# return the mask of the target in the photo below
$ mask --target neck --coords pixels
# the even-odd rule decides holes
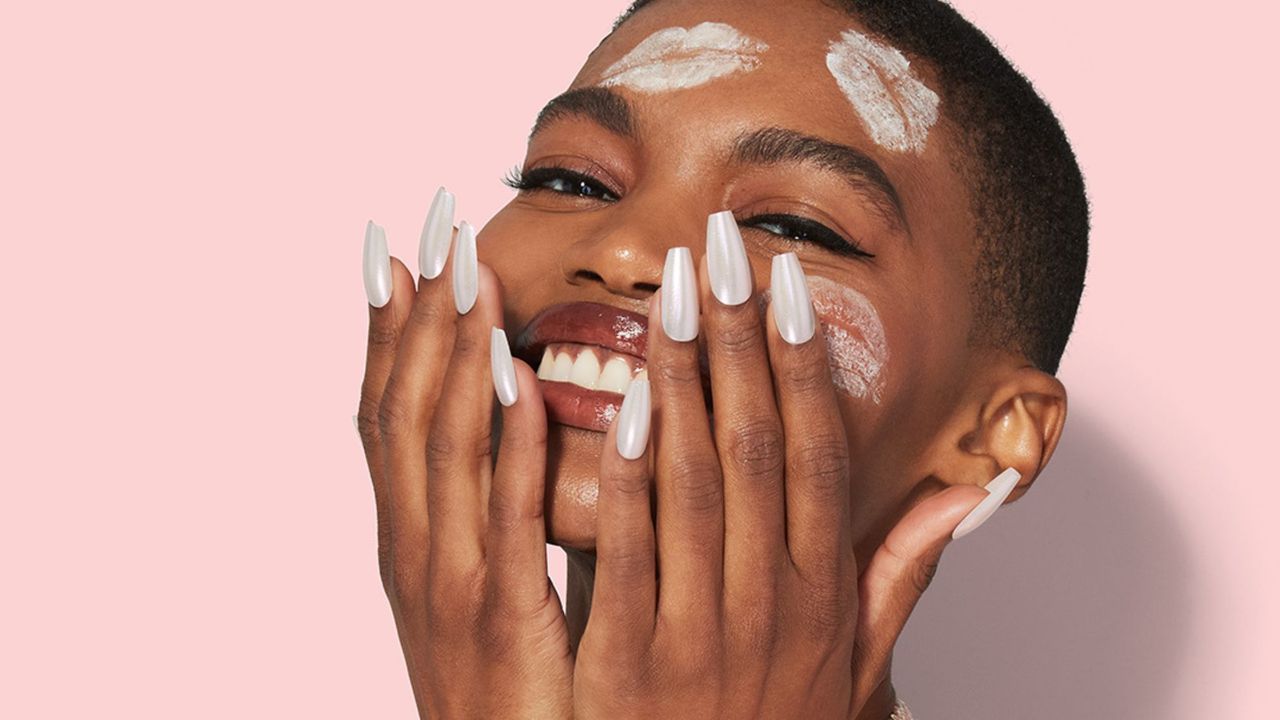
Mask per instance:
[[[594,555],[566,549],[567,566],[566,617],[572,649],[575,655],[590,613],[595,571]],[[887,671],[886,676],[851,720],[887,720],[895,709],[896,697]]]

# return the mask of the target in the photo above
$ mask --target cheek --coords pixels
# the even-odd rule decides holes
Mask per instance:
[[[865,296],[854,290],[821,277],[813,277],[809,282],[815,310],[823,326],[833,381],[839,391],[853,399],[868,399],[877,404],[882,402],[890,353],[883,326],[877,310]]]

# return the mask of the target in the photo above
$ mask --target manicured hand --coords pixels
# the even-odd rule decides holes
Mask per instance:
[[[651,305],[646,382],[634,381],[605,444],[600,473],[596,578],[590,618],[580,645],[574,677],[574,705],[578,718],[751,718],[857,718],[883,680],[894,643],[953,530],[988,494],[979,488],[954,488],[921,503],[894,529],[859,580],[850,525],[850,456],[823,340],[798,260],[792,253],[774,258],[769,311],[763,320],[737,227],[713,218],[698,283],[688,251],[676,248],[669,257],[660,295]],[[714,415],[708,413],[695,336],[705,333]]]
[[[366,240],[365,279],[371,305],[368,356],[358,421],[377,501],[380,572],[394,615],[420,714],[436,718],[563,718],[571,716],[572,659],[564,615],[547,576],[543,511],[544,473],[522,471],[545,466],[546,419],[535,376],[525,363],[511,362],[502,328],[502,294],[495,274],[476,260],[474,232],[463,222],[452,245],[452,197],[442,192],[433,206],[424,235],[419,288],[403,263],[388,257],[385,236],[372,223]],[[491,359],[501,371],[504,431],[495,466],[491,453],[491,424],[495,393]]]

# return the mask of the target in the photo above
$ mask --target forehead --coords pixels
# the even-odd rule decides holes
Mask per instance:
[[[687,124],[718,115],[716,122],[750,119],[787,126],[871,151],[881,150],[887,163],[923,154],[938,116],[939,100],[930,70],[924,63],[913,62],[888,43],[872,36],[846,13],[817,0],[798,0],[791,2],[745,3],[708,0],[659,0],[637,13],[594,51],[573,82],[574,88],[605,84],[628,90],[639,110],[668,110],[665,114]],[[677,80],[656,79],[653,67],[625,73],[626,69],[662,53],[666,47],[665,67]],[[681,77],[698,61],[688,62],[691,55],[719,66],[709,77]],[[735,65],[716,52],[737,55],[742,62]]]

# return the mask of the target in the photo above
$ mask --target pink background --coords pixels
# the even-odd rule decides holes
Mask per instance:
[[[392,4],[124,2],[10,5],[0,26],[0,175],[5,355],[0,550],[4,577],[0,624],[0,717],[409,717],[413,710],[393,627],[376,575],[371,494],[352,420],[362,366],[365,311],[359,271],[363,223],[372,216],[388,228],[394,253],[411,257],[431,192],[444,182],[459,193],[461,215],[483,222],[510,196],[497,179],[522,157],[524,136],[538,107],[565,86],[623,2]],[[1274,85],[1273,12],[1256,3],[1220,2],[1195,15],[1158,2],[965,2],[959,3],[1054,100],[1090,179],[1096,224],[1089,289],[1062,375],[1071,392],[1071,419],[1058,459],[1030,496],[951,552],[899,650],[899,686],[923,718],[1274,718],[1278,598],[1275,445],[1276,279]]]

